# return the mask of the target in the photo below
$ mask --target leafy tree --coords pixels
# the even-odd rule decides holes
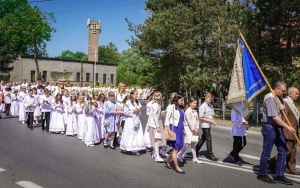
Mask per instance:
[[[272,83],[273,83],[279,80],[284,80],[290,85],[300,86],[298,81],[300,75],[299,71],[300,63],[300,39],[299,35],[300,31],[300,1],[294,1],[288,0],[284,1],[262,0],[253,1],[253,8],[248,10],[247,19],[247,25],[243,28],[247,39],[252,40],[249,44],[268,79]]]
[[[60,56],[56,56],[56,58],[66,59],[71,60],[88,60],[88,56],[85,53],[78,51],[74,53],[73,52],[69,50],[66,50],[62,52]]]
[[[113,63],[117,64],[119,61],[119,54],[117,48],[114,44],[110,42],[108,45],[102,45],[98,47],[98,61],[100,62]]]
[[[26,53],[34,55],[36,66],[36,78],[40,77],[38,61],[36,56],[46,54],[46,41],[49,41],[51,38],[51,32],[54,32],[56,30],[51,26],[51,22],[55,21],[53,14],[49,14],[41,11],[37,6],[33,7],[28,4],[26,0],[2,0],[0,3],[0,32],[1,36],[0,43],[0,52],[1,56],[0,61],[2,69],[0,70],[9,71],[12,69],[6,66],[16,59],[17,55]]]
[[[163,85],[166,90],[184,92],[192,89],[194,91],[210,87],[214,81],[221,84],[229,84],[229,75],[234,59],[234,53],[236,41],[238,37],[239,18],[244,9],[244,5],[237,1],[228,1],[212,0],[208,1],[184,0],[170,0],[166,1],[152,0],[146,1],[146,10],[149,11],[151,16],[142,25],[135,25],[128,20],[129,28],[135,35],[129,42],[133,48],[138,50],[144,56],[150,58],[151,65],[149,65],[149,69],[156,72],[149,74],[148,79],[155,85]],[[160,80],[149,79],[154,75],[159,76]]]
[[[147,69],[149,64],[149,60],[143,57],[132,49],[130,49],[123,51],[120,55],[120,60],[117,69],[117,81],[118,83],[122,82],[127,84],[128,85],[132,85],[145,86],[150,85],[147,79],[148,77],[146,76],[150,71]]]

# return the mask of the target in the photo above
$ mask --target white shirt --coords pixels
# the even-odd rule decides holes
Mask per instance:
[[[234,136],[245,136],[246,134],[246,129],[244,125],[243,124],[244,121],[240,114],[238,114],[235,110],[231,110],[231,118],[232,126],[231,135]]]
[[[212,105],[205,102],[200,106],[199,111],[199,116],[200,118],[213,119],[214,111],[213,107]],[[203,121],[201,121],[201,127],[204,128],[209,128],[212,126],[208,123]]]
[[[28,112],[34,112],[35,109],[38,104],[38,101],[36,97],[32,95],[33,96],[29,96],[29,95],[25,97],[23,103],[25,107],[25,111]],[[32,107],[29,107],[29,106],[31,103]]]
[[[45,93],[43,96],[42,94],[40,98],[41,110],[43,112],[51,112],[52,107],[51,104],[52,100],[53,102],[53,97],[51,95],[47,95],[46,97]],[[46,102],[46,101],[50,103],[49,104],[47,103],[43,103],[45,102]]]

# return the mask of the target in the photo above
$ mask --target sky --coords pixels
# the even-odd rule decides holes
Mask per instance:
[[[75,52],[79,51],[88,54],[88,34],[87,21],[88,19],[95,20],[100,20],[101,26],[101,31],[99,39],[99,45],[106,45],[111,42],[115,44],[119,52],[127,49],[131,47],[124,41],[131,38],[135,34],[129,30],[125,18],[128,18],[132,23],[137,24],[143,23],[149,14],[144,10],[145,6],[145,0],[28,0],[30,5],[39,7],[42,11],[54,14],[56,22],[51,25],[57,30],[52,35],[51,41],[47,42],[47,50],[49,57],[59,56],[63,51],[68,50]]]

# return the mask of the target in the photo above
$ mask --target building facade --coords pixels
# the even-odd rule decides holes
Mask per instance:
[[[41,57],[38,60],[42,81],[47,82],[60,82],[69,81],[75,83],[81,83],[85,84],[87,83],[92,84],[95,80],[95,83],[104,84],[116,84],[116,77],[117,65],[110,63],[101,63],[97,62],[95,67],[95,62],[87,61],[67,60],[55,58]],[[12,65],[14,68],[10,75],[10,81],[20,81],[26,79],[27,82],[34,81],[36,65],[33,56],[29,56],[23,55],[18,58]],[[95,72],[95,79],[94,76],[94,70]],[[96,68],[96,70],[93,69]]]

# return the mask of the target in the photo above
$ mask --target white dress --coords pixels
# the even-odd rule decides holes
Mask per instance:
[[[14,116],[18,116],[19,114],[19,100],[18,96],[13,95],[11,99],[10,115]]]
[[[142,127],[139,117],[139,114],[135,114],[134,115],[133,110],[141,107],[140,103],[139,105],[134,102],[134,104],[133,105],[129,99],[124,106],[124,110],[125,122],[120,143],[120,147],[122,150],[135,152],[141,150],[145,150],[146,148],[144,144],[144,139]]]
[[[68,106],[70,99],[70,97],[68,96],[64,96],[63,94],[62,98],[63,104],[66,109],[69,108],[66,106]],[[64,117],[65,127],[67,127],[68,117],[68,111],[66,110],[63,115]]]
[[[34,114],[34,116],[41,116],[42,115],[39,103],[35,109]],[[35,95],[36,100],[39,101],[40,101],[40,95]]]
[[[83,133],[85,121],[86,120],[85,107],[82,108],[80,104],[78,104],[76,105],[77,119],[77,136],[79,140],[80,138],[80,141],[83,137]]]
[[[103,105],[103,103],[98,102],[98,107],[99,108],[95,109],[96,117],[96,122],[97,128],[99,135],[100,139],[103,139],[105,136],[105,130],[103,122],[104,120]]]
[[[83,131],[83,137],[82,139],[87,146],[96,144],[100,142],[99,133],[97,130],[96,119],[96,115],[94,107],[91,107],[91,112],[89,112],[86,114],[86,118]]]
[[[24,121],[25,123],[26,115],[25,109],[23,101],[26,96],[26,93],[24,92],[20,92],[18,98],[19,96],[19,102],[20,100],[19,105],[19,121]]]
[[[64,121],[63,114],[64,109],[62,104],[61,103],[57,103],[53,102],[52,107],[52,111],[50,120],[49,131],[52,132],[61,132],[65,131]]]
[[[146,147],[151,148],[151,142],[149,132],[149,127],[146,126],[145,128],[144,135],[144,142]],[[146,106],[147,107],[146,112],[147,117],[148,115],[148,119],[149,119],[150,109],[151,111],[151,106],[153,103],[153,101],[149,101]]]
[[[67,109],[68,116],[67,117],[66,134],[67,135],[68,135],[72,136],[77,134],[77,119],[76,108],[76,104],[74,101],[73,105],[70,104],[66,105]]]

